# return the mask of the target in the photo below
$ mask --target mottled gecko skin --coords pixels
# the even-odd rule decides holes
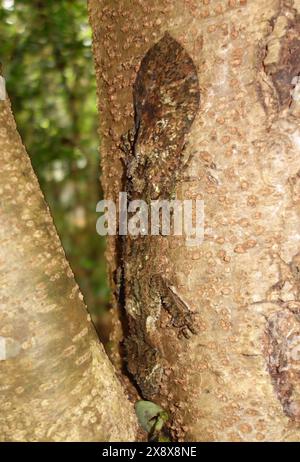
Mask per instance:
[[[122,149],[125,153],[126,177],[126,188],[128,200],[141,199],[147,202],[158,199],[167,199],[171,197],[180,178],[187,160],[184,151],[186,139],[199,107],[200,95],[197,71],[192,60],[183,47],[167,33],[150,49],[142,60],[133,88],[133,97],[135,113],[135,128],[122,138]],[[193,323],[193,315],[187,303],[181,299],[174,283],[166,280],[155,267],[155,263],[149,256],[157,244],[152,240],[159,238],[149,236],[127,237],[122,240],[122,266],[121,303],[125,307],[129,328],[126,344],[129,370],[135,377],[145,397],[154,396],[159,384],[163,361],[160,343],[164,328],[160,322],[162,310],[167,311],[172,319],[171,328],[176,329],[179,338],[188,337],[196,332]]]
[[[200,96],[197,72],[193,62],[182,46],[167,33],[166,33],[161,40],[150,49],[142,60],[133,89],[133,95],[135,114],[135,127],[132,142],[131,156],[127,160],[127,188],[129,196],[146,200],[170,197],[183,166],[185,157],[183,152],[187,134],[190,129],[199,107]]]

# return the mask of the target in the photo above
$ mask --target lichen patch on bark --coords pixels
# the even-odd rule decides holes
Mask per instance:
[[[268,369],[272,379],[275,390],[285,413],[288,417],[297,422],[300,422],[300,306],[293,312],[287,309],[278,311],[270,316],[267,321],[266,342],[266,351]]]
[[[262,59],[263,71],[265,74],[261,88],[264,95],[263,104],[265,108],[270,105],[270,99],[277,107],[277,111],[281,111],[291,106],[293,90],[297,82],[295,79],[300,76],[300,16],[288,1],[283,3],[278,14],[270,20],[271,32],[267,37],[262,53],[263,61]]]

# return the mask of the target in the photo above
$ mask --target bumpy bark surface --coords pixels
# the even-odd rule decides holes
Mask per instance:
[[[123,441],[134,440],[136,424],[133,410],[116,378],[114,370],[98,340],[72,272],[67,262],[60,242],[27,155],[17,131],[8,100],[0,101],[0,323],[0,441]]]
[[[125,262],[120,261],[119,239],[110,238],[107,255],[112,283],[123,265],[125,302],[120,307],[126,320],[127,363],[144,396],[158,402],[173,414],[170,427],[174,437],[180,440],[225,441],[287,441],[300,439],[300,355],[300,297],[299,259],[300,251],[300,134],[299,130],[300,100],[300,40],[300,2],[272,0],[144,0],[128,1],[90,0],[89,5],[94,37],[94,51],[98,83],[102,144],[102,181],[107,198],[116,199],[130,178],[130,188],[143,195],[143,178],[155,182],[158,178],[140,164],[154,165],[152,154],[165,153],[166,143],[154,145],[150,134],[139,150],[135,143],[131,152],[139,168],[130,161],[124,169],[120,140],[129,128],[135,127],[135,141],[140,133],[136,124],[138,105],[134,106],[137,73],[149,49],[162,40],[166,32],[186,51],[197,71],[200,91],[200,107],[187,137],[185,167],[175,159],[177,171],[175,190],[178,198],[205,200],[205,240],[199,247],[188,247],[184,238],[157,236],[137,239],[134,245],[135,253],[126,253]],[[145,86],[142,93],[144,100],[161,86],[161,72],[151,65],[150,84]],[[158,128],[151,118],[162,112],[159,99],[146,113],[152,132]],[[175,112],[166,117],[173,129],[173,139],[179,140]],[[168,72],[169,79],[183,70],[180,58]],[[175,311],[179,312],[182,307],[181,321],[174,321]],[[180,335],[187,327],[192,327],[190,335]]]

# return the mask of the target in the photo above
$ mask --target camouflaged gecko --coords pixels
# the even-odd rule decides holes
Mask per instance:
[[[179,43],[167,33],[146,54],[142,60],[133,88],[133,98],[135,114],[134,128],[122,138],[121,148],[125,154],[126,180],[126,190],[129,200],[142,199],[148,203],[152,200],[161,199],[170,199],[188,161],[185,148],[186,139],[199,107],[200,95],[197,71],[191,58]],[[159,354],[159,348],[153,335],[147,335],[147,323],[150,317],[159,320],[161,309],[166,309],[172,318],[172,326],[187,338],[196,331],[193,325],[193,315],[190,311],[188,304],[181,299],[174,284],[168,281],[160,273],[148,271],[145,257],[151,246],[151,236],[134,237],[128,236],[121,240],[122,252],[122,277],[120,299],[125,308],[129,326],[129,335],[127,341],[127,349],[129,361],[129,368],[139,383],[143,382],[142,375],[146,376],[149,371],[137,371],[135,357],[144,356],[143,364],[155,363]]]

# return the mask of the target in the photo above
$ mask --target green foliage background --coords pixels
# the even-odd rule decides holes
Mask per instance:
[[[101,197],[99,178],[96,87],[91,46],[91,31],[88,23],[87,6],[85,0],[0,0],[0,61],[19,130],[48,203],[51,209],[53,217],[67,255],[90,310],[95,317],[105,313],[108,302],[108,294],[103,253],[105,240],[96,234],[95,225],[97,217],[95,211],[96,203]]]

